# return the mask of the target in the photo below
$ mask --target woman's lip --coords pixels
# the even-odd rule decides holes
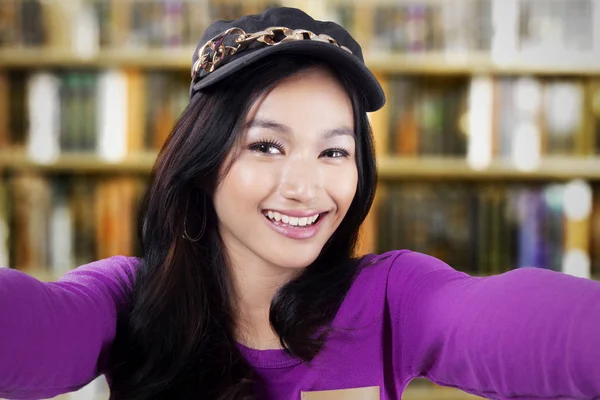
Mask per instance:
[[[262,214],[266,214],[270,211],[293,217],[308,217],[313,216],[319,214],[319,215],[327,212],[328,211],[308,210],[288,210],[268,209],[264,209]]]
[[[309,239],[313,237],[317,234],[321,224],[323,220],[327,217],[327,213],[323,213],[314,224],[308,226],[300,227],[294,227],[290,225],[282,225],[278,222],[273,221],[267,217],[264,218],[267,224],[277,232],[286,237],[293,239]]]

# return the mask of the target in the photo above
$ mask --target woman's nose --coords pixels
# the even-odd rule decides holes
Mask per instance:
[[[307,204],[313,203],[317,200],[320,187],[320,175],[317,166],[317,162],[302,160],[290,160],[283,168],[279,190],[282,196],[288,199]]]

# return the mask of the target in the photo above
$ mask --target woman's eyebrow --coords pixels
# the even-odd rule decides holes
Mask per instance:
[[[260,118],[256,118],[249,121],[245,124],[246,129],[255,128],[253,127],[269,129],[283,133],[287,134],[291,133],[291,129],[287,126],[274,121]]]
[[[355,136],[355,132],[351,129],[347,127],[342,127],[333,129],[327,130],[325,130],[322,134],[322,135],[325,139],[329,139],[333,137],[340,136],[345,136],[343,135],[351,136],[353,139]]]
[[[275,121],[262,118],[256,118],[249,121],[245,124],[246,129],[255,128],[261,128],[273,130],[286,135],[293,135],[293,130],[286,125],[279,123]],[[337,128],[324,130],[320,135],[325,139],[329,139],[338,136],[342,136],[346,135],[355,138],[355,132],[351,128],[347,127],[339,127]]]

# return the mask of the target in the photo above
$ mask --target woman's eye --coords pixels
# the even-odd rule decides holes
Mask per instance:
[[[321,155],[328,158],[342,158],[347,157],[349,156],[349,152],[343,149],[329,149],[325,151],[321,154]]]
[[[274,143],[260,142],[254,144],[249,147],[250,150],[260,153],[267,154],[282,154],[283,150],[281,145]]]

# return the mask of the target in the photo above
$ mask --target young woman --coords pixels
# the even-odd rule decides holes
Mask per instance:
[[[297,9],[275,8],[258,15],[213,24],[202,39],[194,58],[191,100],[158,157],[139,224],[144,256],[140,259],[117,256],[80,267],[55,283],[41,283],[15,270],[0,270],[0,396],[16,399],[49,397],[79,388],[101,373],[109,377],[112,399],[398,399],[411,379],[420,377],[492,399],[599,398],[600,389],[600,283],[546,270],[527,268],[485,278],[470,277],[429,256],[404,250],[353,258],[358,230],[372,203],[377,176],[367,112],[380,108],[385,100],[380,86],[364,65],[360,48],[345,30],[335,24],[316,21]]]

